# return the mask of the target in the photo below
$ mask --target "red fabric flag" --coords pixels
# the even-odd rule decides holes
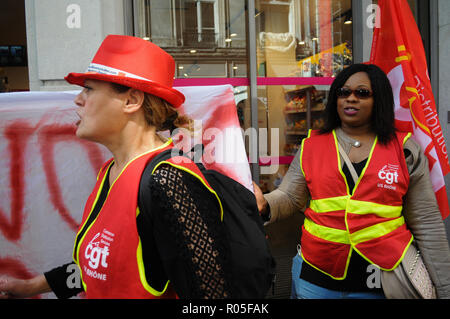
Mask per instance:
[[[424,48],[418,28],[409,6],[406,0],[378,0],[379,11],[374,32],[370,62],[379,66],[389,77],[394,92],[396,126],[398,130],[411,132],[414,140],[419,144],[429,161],[430,177],[443,219],[449,215],[449,208],[444,179],[445,175],[450,172],[450,168],[446,146],[437,113],[429,76]]]

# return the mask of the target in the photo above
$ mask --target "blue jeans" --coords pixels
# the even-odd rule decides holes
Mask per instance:
[[[302,267],[303,261],[302,257],[298,254],[293,258],[292,267],[292,282],[291,299],[385,299],[384,293],[360,292],[356,292],[336,291],[324,288],[311,283],[300,278],[301,269]]]

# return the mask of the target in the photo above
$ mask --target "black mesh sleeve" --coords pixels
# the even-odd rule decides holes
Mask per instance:
[[[226,298],[231,297],[227,277],[227,245],[224,232],[221,226],[219,205],[215,196],[195,177],[191,174],[167,164],[162,164],[153,174],[150,182],[152,209],[154,223],[153,227],[159,253],[167,275],[179,297],[196,299],[205,298]]]

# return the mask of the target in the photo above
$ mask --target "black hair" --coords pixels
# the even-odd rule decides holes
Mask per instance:
[[[373,98],[374,102],[372,116],[370,125],[372,130],[377,136],[380,143],[385,144],[389,142],[395,135],[395,128],[394,99],[391,85],[386,75],[378,66],[371,64],[354,64],[349,66],[339,73],[331,85],[325,110],[325,122],[324,127],[319,131],[322,133],[328,133],[341,126],[341,121],[337,111],[337,97],[336,92],[339,88],[343,87],[347,80],[354,74],[360,72],[365,72],[368,76],[370,80],[373,93]]]

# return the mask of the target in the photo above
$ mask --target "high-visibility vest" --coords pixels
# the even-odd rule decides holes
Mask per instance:
[[[394,270],[402,259],[413,238],[406,226],[402,211],[403,198],[408,190],[409,176],[403,151],[403,145],[411,134],[397,133],[395,138],[384,146],[375,139],[365,166],[352,192],[350,190],[342,168],[338,150],[336,133],[319,134],[311,131],[302,142],[300,163],[311,197],[309,206],[305,211],[305,220],[302,227],[301,250],[303,259],[311,266],[337,280],[345,279],[352,251],[355,251],[371,264],[375,264],[384,270]]]
[[[87,222],[100,195],[109,167],[114,163],[112,159],[105,163],[99,173],[96,184],[86,203],[81,225],[76,237],[73,254],[74,260],[79,265],[83,285],[87,298],[148,298],[152,299],[161,298],[177,298],[168,280],[162,290],[154,289],[147,281],[143,262],[141,241],[137,230],[136,219],[139,214],[138,199],[140,180],[145,167],[156,155],[165,150],[173,147],[172,141],[170,140],[160,147],[141,155],[130,161],[111,185],[101,210],[93,222],[89,224]],[[175,157],[159,163],[155,168],[164,163],[170,164],[195,176],[218,198],[194,162],[178,161],[179,157]],[[151,265],[147,265],[151,269]]]

